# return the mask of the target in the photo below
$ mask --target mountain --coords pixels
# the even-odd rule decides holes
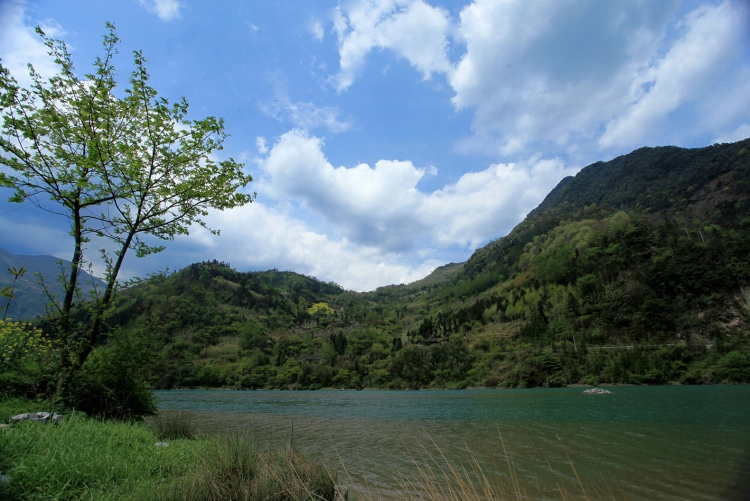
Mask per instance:
[[[599,208],[611,212],[616,210],[648,216],[650,220],[667,217],[691,225],[696,221],[719,223],[729,227],[746,225],[740,218],[747,218],[750,196],[750,138],[736,143],[710,146],[705,148],[689,149],[673,147],[642,148],[607,162],[597,162],[584,168],[574,177],[566,177],[547,196],[510,234],[476,251],[465,267],[467,275],[477,274],[489,262],[499,259],[499,254],[516,256],[522,247],[535,237],[542,235],[566,220],[583,218],[587,210],[592,214]]]
[[[152,370],[153,384],[159,388],[188,387],[279,388],[313,389],[322,387],[459,388],[468,386],[519,387],[617,383],[646,384],[750,381],[750,140],[698,149],[643,148],[607,162],[597,162],[561,182],[527,218],[506,235],[477,250],[466,263],[450,263],[414,284],[383,287],[369,293],[357,293],[295,273],[277,271],[242,273],[215,261],[194,264],[167,277],[158,277],[124,291],[109,323],[111,337],[160,354]]]
[[[26,267],[26,273],[18,279],[13,293],[15,297],[10,303],[8,310],[8,317],[14,320],[23,320],[32,319],[45,314],[46,308],[50,301],[40,282],[40,277],[44,277],[44,282],[50,292],[59,299],[64,296],[64,291],[56,279],[62,270],[69,270],[70,262],[47,255],[15,255],[6,250],[0,248],[0,289],[13,285],[14,276],[5,269]],[[81,290],[85,295],[95,287],[103,288],[105,283],[82,270],[79,279]],[[3,298],[0,306],[4,312],[7,298]]]

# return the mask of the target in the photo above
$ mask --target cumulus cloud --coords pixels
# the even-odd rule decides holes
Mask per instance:
[[[309,130],[313,130],[324,126],[330,133],[341,133],[350,129],[353,125],[351,121],[339,118],[340,112],[338,108],[325,106],[321,107],[309,102],[294,102],[290,100],[282,95],[269,106],[263,106],[262,108],[267,114],[280,121],[290,123],[297,127]]]
[[[27,64],[31,63],[37,71],[44,77],[50,77],[58,72],[58,68],[47,54],[48,50],[40,38],[34,31],[34,26],[38,23],[48,37],[57,38],[64,36],[66,32],[53,20],[47,20],[36,23],[27,18],[25,3],[11,1],[0,3],[0,58],[4,67],[8,68],[21,86],[28,87],[32,81],[28,74]]]
[[[194,250],[196,257],[210,255],[214,258],[228,262],[238,269],[268,269],[273,268],[296,271],[326,281],[335,281],[347,289],[361,291],[372,290],[380,286],[397,283],[409,283],[424,277],[442,263],[431,258],[412,264],[407,262],[403,256],[385,252],[378,248],[354,243],[345,238],[337,240],[311,229],[302,221],[260,203],[254,203],[243,207],[221,212],[212,212],[208,219],[210,226],[221,230],[221,236],[217,237],[201,228],[194,228],[190,236],[178,238],[177,245],[185,245]]]
[[[731,0],[700,5],[680,19],[675,18],[678,1],[635,3],[583,1],[533,2],[477,0],[461,11],[459,32],[467,50],[448,79],[456,93],[452,100],[456,109],[474,109],[473,137],[457,143],[457,151],[492,151],[503,156],[523,156],[528,150],[570,152],[600,148],[617,151],[644,144],[682,143],[734,125],[749,112],[750,62],[747,58],[749,12],[745,3]]]
[[[156,14],[161,19],[165,21],[170,21],[180,17],[180,10],[182,6],[178,0],[140,0],[140,3],[146,7],[150,11]]]
[[[340,72],[332,79],[337,90],[342,91],[349,87],[360,73],[367,55],[374,49],[389,49],[405,59],[427,79],[434,73],[445,73],[451,70],[451,64],[447,56],[446,50],[448,43],[447,34],[451,27],[448,13],[442,8],[431,6],[421,0],[380,0],[372,1],[353,2],[338,8],[335,15],[334,28],[338,38],[340,61]]]
[[[331,78],[339,92],[351,86],[361,73],[369,53],[376,49],[389,50],[406,59],[426,78],[436,73],[445,74],[454,92],[452,103],[456,110],[473,110],[472,136],[457,141],[456,151],[514,158],[528,157],[530,151],[547,151],[554,155],[601,149],[615,151],[644,144],[683,143],[738,126],[750,110],[750,64],[746,47],[750,46],[748,3],[737,0],[701,3],[680,19],[675,16],[684,3],[677,0],[654,2],[601,2],[594,0],[560,0],[555,2],[510,0],[476,0],[464,7],[455,21],[446,11],[419,0],[361,0],[348,3],[335,12],[334,29],[338,37],[340,72]],[[448,57],[449,38],[465,50],[453,63]]]
[[[606,130],[599,140],[599,144],[605,147],[614,146],[629,146],[640,143],[652,130],[663,123],[673,111],[685,103],[699,99],[705,94],[715,92],[715,84],[721,81],[726,69],[734,59],[733,53],[739,51],[739,42],[747,32],[748,9],[741,9],[737,3],[725,2],[717,5],[703,5],[688,14],[679,26],[683,32],[664,56],[641,69],[631,86],[630,94],[632,101],[625,111],[608,123]]]
[[[456,109],[472,108],[476,111],[473,126],[476,134],[498,142],[500,154],[511,155],[522,151],[532,143],[550,143],[564,145],[573,140],[589,136],[626,105],[633,74],[652,56],[664,34],[665,24],[675,7],[676,1],[641,3],[599,2],[593,1],[525,2],[478,0],[462,10],[460,16],[460,31],[467,51],[449,78],[455,93],[452,101]]]
[[[265,138],[261,137],[256,137],[256,142],[255,140],[257,150],[260,154],[264,154],[268,152],[268,148],[267,143]]]
[[[564,176],[575,173],[575,169],[568,168],[560,160],[532,158],[520,163],[492,165],[483,171],[466,173],[455,183],[431,193],[421,192],[416,185],[432,168],[417,168],[410,161],[380,160],[372,167],[364,163],[350,168],[332,166],[323,153],[323,141],[300,130],[293,130],[279,137],[261,166],[269,179],[270,194],[278,199],[299,201],[306,208],[319,214],[332,224],[343,237],[357,244],[380,248],[385,252],[405,252],[431,245],[444,247],[454,245],[475,247],[482,242],[505,233],[541,200]]]

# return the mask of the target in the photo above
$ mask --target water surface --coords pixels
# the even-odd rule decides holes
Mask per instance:
[[[412,457],[421,462],[442,452],[450,462],[468,464],[468,449],[486,473],[508,470],[508,460],[530,492],[539,499],[559,499],[548,463],[568,487],[569,494],[578,495],[571,459],[584,484],[592,490],[628,500],[745,500],[750,493],[750,386],[664,386],[656,387],[616,387],[612,395],[582,395],[579,388],[549,389],[437,391],[328,391],[306,392],[270,391],[157,391],[162,410],[190,410],[201,431],[211,433],[249,429],[263,444],[276,445],[293,441],[295,446],[307,452],[333,459],[338,466],[342,461],[352,478],[340,473],[340,481],[371,490],[384,499],[394,498],[399,490],[399,475],[416,472]]]

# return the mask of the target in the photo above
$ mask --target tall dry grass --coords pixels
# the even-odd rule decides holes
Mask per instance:
[[[212,442],[213,446],[201,460],[192,474],[157,489],[149,499],[157,501],[333,501],[335,485],[331,468],[326,464],[301,455],[290,446],[264,452],[249,435],[239,432],[233,435],[218,438]]]
[[[492,465],[481,465],[475,454],[467,449],[464,458],[448,458],[433,440],[429,448],[424,446],[417,456],[408,451],[413,467],[410,472],[397,471],[395,477],[398,484],[395,495],[389,495],[387,501],[528,501],[535,500],[576,501],[602,501],[627,499],[625,493],[602,477],[594,481],[582,478],[568,454],[567,472],[556,470],[545,456],[545,461],[549,474],[553,480],[553,487],[541,485],[538,480],[532,483],[522,476],[511,452],[500,434],[499,439],[505,462],[496,462]],[[349,501],[386,501],[378,491],[370,488],[365,475],[364,484],[354,488]],[[356,484],[349,470],[342,462],[342,469],[350,485]]]

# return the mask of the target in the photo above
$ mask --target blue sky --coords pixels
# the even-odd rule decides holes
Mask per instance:
[[[599,1],[477,0],[473,2],[393,0],[247,2],[243,1],[133,0],[98,2],[87,0],[0,1],[0,59],[21,83],[27,82],[25,63],[30,62],[46,76],[55,72],[32,28],[38,26],[69,44],[78,70],[84,74],[100,51],[106,21],[114,22],[122,42],[115,63],[124,89],[132,66],[132,50],[143,50],[155,89],[172,101],[187,97],[193,118],[223,116],[230,137],[220,155],[242,161],[255,180],[249,190],[258,192],[256,203],[230,211],[211,213],[207,222],[222,233],[217,238],[200,227],[170,243],[160,255],[126,260],[125,275],[140,275],[210,259],[226,260],[239,270],[281,269],[297,271],[359,291],[419,279],[441,264],[466,260],[476,248],[509,232],[564,177],[597,160],[607,160],[640,147],[672,144],[691,148],[750,137],[750,7],[746,1]],[[65,220],[6,202],[11,191],[0,191],[0,246],[15,253],[48,254],[70,259],[71,247]],[[86,252],[96,267],[96,242]]]

